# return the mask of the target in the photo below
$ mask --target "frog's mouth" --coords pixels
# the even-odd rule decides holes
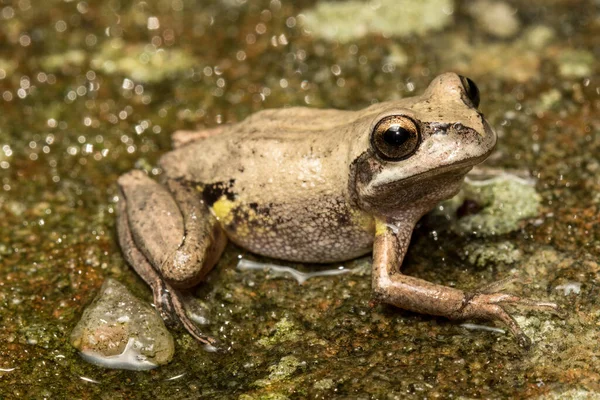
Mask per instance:
[[[420,182],[427,182],[433,180],[443,179],[454,180],[450,178],[455,175],[458,179],[462,180],[467,173],[476,165],[484,161],[489,156],[489,152],[481,156],[470,158],[461,161],[450,165],[441,166],[430,170],[424,171],[418,174],[392,182],[373,183],[374,189],[396,185],[407,187],[412,186]]]
[[[466,160],[462,165],[454,164],[450,166],[427,171],[406,179],[375,185],[373,183],[359,192],[355,192],[358,198],[358,204],[365,209],[377,209],[385,213],[393,213],[398,210],[419,209],[430,209],[435,203],[453,196],[458,192],[466,174],[471,170],[474,164],[473,160]]]

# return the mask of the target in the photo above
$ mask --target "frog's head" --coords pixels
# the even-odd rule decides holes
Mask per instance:
[[[475,83],[468,78],[452,73],[446,73],[435,78],[424,93],[420,96],[374,105],[363,120],[365,129],[361,133],[353,150],[350,189],[359,205],[378,214],[396,216],[400,213],[415,210],[415,215],[425,213],[441,200],[452,196],[458,191],[465,174],[475,165],[483,161],[493,151],[497,136],[477,108],[479,104],[479,92]]]

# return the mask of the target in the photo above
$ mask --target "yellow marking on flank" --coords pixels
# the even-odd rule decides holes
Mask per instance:
[[[217,217],[221,222],[225,224],[230,223],[233,219],[233,215],[232,211],[236,206],[235,202],[227,199],[225,195],[223,195],[212,205],[212,209]]]
[[[361,210],[355,209],[350,209],[351,219],[354,225],[358,227],[362,230],[370,233],[374,232],[375,228],[375,222],[373,217],[369,214]]]
[[[378,219],[375,219],[375,224],[376,236],[380,236],[386,234],[388,227],[386,223],[385,222]]]

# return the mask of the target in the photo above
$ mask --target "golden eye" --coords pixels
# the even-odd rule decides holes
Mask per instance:
[[[388,116],[379,121],[372,132],[371,139],[371,144],[381,158],[388,161],[397,161],[402,160],[412,155],[419,146],[421,139],[418,127],[413,120],[405,116]]]

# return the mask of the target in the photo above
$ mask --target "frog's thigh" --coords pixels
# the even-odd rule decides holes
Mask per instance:
[[[126,213],[131,233],[136,246],[148,260],[160,273],[165,280],[175,287],[190,287],[200,282],[217,261],[226,243],[225,236],[214,217],[205,208],[192,190],[179,183],[169,182],[169,190],[148,177],[142,171],[133,171],[119,178],[119,186],[126,203]],[[169,191],[173,190],[173,196]]]
[[[167,185],[174,197],[183,217],[185,229],[185,236],[181,245],[173,255],[170,261],[164,264],[161,269],[162,275],[176,287],[191,287],[200,282],[218,261],[227,243],[227,237],[214,215],[210,212],[201,199],[198,191],[192,186],[184,182],[173,180],[168,180]]]
[[[172,291],[160,275],[148,261],[144,255],[138,250],[131,233],[127,216],[126,205],[122,191],[118,205],[117,212],[117,230],[120,246],[126,260],[134,269],[143,280],[151,287],[154,298],[154,304],[162,319],[166,322],[168,326],[176,326],[177,320],[173,318],[177,313],[171,296]]]

